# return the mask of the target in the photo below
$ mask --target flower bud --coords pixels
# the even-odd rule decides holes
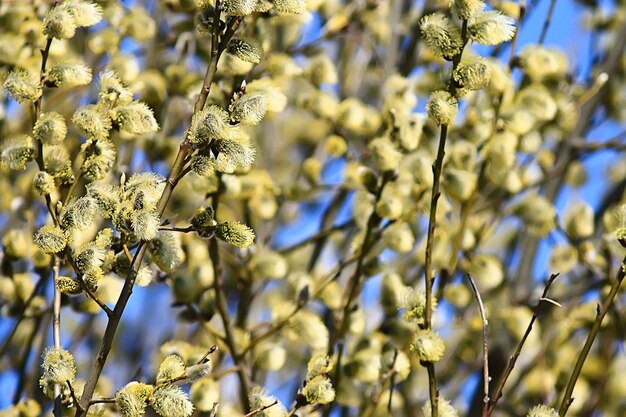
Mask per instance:
[[[256,386],[251,389],[248,395],[251,410],[259,410],[265,408],[264,410],[260,411],[255,414],[256,417],[287,417],[288,413],[283,404],[261,387]]]
[[[437,403],[438,413],[438,417],[459,417],[458,411],[451,405],[449,401],[440,396]],[[430,401],[427,401],[422,408],[422,411],[425,417],[432,416],[432,407]]]
[[[515,33],[515,21],[510,17],[498,11],[492,10],[477,15],[470,23],[468,27],[468,31],[470,38],[479,43],[485,45],[496,45],[511,40]]]
[[[264,248],[255,253],[249,262],[249,267],[255,277],[266,279],[278,279],[282,278],[287,274],[288,266],[286,259],[278,253],[268,248]]]
[[[152,394],[149,398],[150,403],[157,413],[163,417],[188,417],[192,415],[194,408],[187,395],[180,387],[172,385],[168,385],[163,387],[158,387],[153,390]]]
[[[304,72],[304,76],[315,85],[318,86],[324,84],[336,84],[338,81],[338,75],[334,64],[329,57],[323,54],[320,54],[310,59],[307,67]]]
[[[298,14],[302,14],[307,12],[307,0],[273,0],[274,7],[279,13]]]
[[[105,250],[98,246],[92,242],[88,242],[77,249],[73,255],[74,263],[81,273],[88,273],[99,269],[103,264],[105,256]]]
[[[333,370],[333,365],[331,361],[328,356],[323,352],[318,352],[312,356],[307,365],[307,379],[311,379],[316,377],[320,375],[324,375],[329,373]]]
[[[301,310],[289,320],[289,328],[294,333],[295,339],[305,344],[315,351],[320,351],[327,348],[329,337],[328,329],[318,315],[310,311]]]
[[[418,329],[411,346],[411,350],[417,353],[419,360],[425,362],[437,362],[444,356],[445,346],[443,341],[438,334],[438,333],[430,329]]]
[[[127,14],[120,20],[121,32],[123,34],[129,36],[139,43],[146,42],[154,38],[156,31],[156,24],[146,10],[141,7],[135,7]]]
[[[502,265],[496,256],[479,254],[466,263],[464,267],[477,281],[479,288],[484,291],[487,291],[495,288],[501,284],[504,278],[504,273]]]
[[[106,70],[101,73],[99,78],[100,90],[100,98],[109,105],[117,104],[118,105],[125,105],[131,103],[133,99],[132,93],[124,87],[116,72],[110,70]]]
[[[240,123],[244,125],[253,126],[261,122],[267,110],[267,103],[264,95],[260,93],[248,93],[250,94],[245,94],[234,103],[231,116],[233,121]]]
[[[448,195],[453,198],[460,201],[466,201],[472,196],[477,186],[478,176],[476,173],[465,170],[457,169],[446,169],[444,173],[443,187]]]
[[[50,225],[45,225],[36,232],[33,239],[36,246],[46,253],[51,254],[61,252],[67,244],[69,240],[69,233],[56,226]]]
[[[235,16],[244,16],[249,15],[253,12],[257,2],[256,0],[229,0],[221,3],[220,6],[225,14]]]
[[[108,138],[111,127],[111,121],[109,117],[102,108],[96,105],[87,105],[78,109],[73,115],[72,120],[80,134],[89,138],[98,139]]]
[[[568,206],[563,215],[563,223],[565,231],[574,238],[587,238],[594,234],[594,215],[592,207],[584,201],[579,201]]]
[[[171,233],[165,233],[161,232],[153,239],[149,243],[149,250],[152,258],[157,265],[162,271],[171,273],[175,271],[178,266],[184,262],[185,254],[177,238]]]
[[[72,14],[70,8],[59,6],[58,7],[54,7],[49,10],[44,18],[43,25],[43,33],[47,38],[68,39],[74,36],[77,26],[76,22]]]
[[[374,159],[377,168],[383,171],[393,171],[397,168],[402,158],[402,154],[388,138],[384,137],[374,138],[368,145],[368,148]]]
[[[128,384],[116,392],[114,397],[116,406],[118,411],[122,417],[141,417],[145,412],[146,404],[148,399],[153,391],[153,386],[133,381]]]
[[[9,72],[4,82],[3,87],[7,93],[21,103],[31,103],[37,100],[42,94],[37,77],[23,70],[14,70]]]
[[[34,147],[32,137],[25,135],[19,135],[6,139],[5,139],[0,146],[0,165],[13,170],[23,170],[26,168],[26,164],[34,158]]]
[[[35,139],[41,141],[41,143],[48,145],[60,144],[65,139],[67,132],[67,127],[63,116],[56,112],[48,112],[46,113],[42,113],[35,124],[33,130],[33,135]]]
[[[180,379],[185,376],[185,362],[180,356],[176,355],[168,355],[163,361],[160,365],[158,373],[156,379],[156,384],[158,385]]]
[[[88,0],[65,0],[62,4],[62,6],[68,9],[73,17],[75,24],[79,27],[88,27],[97,24],[102,18],[102,8],[100,5]]]
[[[81,283],[77,280],[64,276],[59,276],[55,281],[55,288],[63,294],[76,295],[81,293],[83,289]]]
[[[47,347],[43,355],[44,360],[42,366],[43,370],[43,375],[40,380],[40,385],[43,386],[52,383],[59,383],[64,384],[68,381],[74,381],[76,373],[76,368],[72,354],[68,351],[60,347]]]
[[[530,409],[527,415],[527,417],[558,417],[559,414],[552,408],[548,406],[544,405],[537,405]]]
[[[229,43],[227,48],[227,52],[236,56],[240,59],[246,62],[257,64],[261,61],[261,58],[263,54],[263,50],[256,40],[244,39],[233,38]]]
[[[555,219],[556,215],[556,211],[550,202],[544,197],[533,192],[531,192],[522,197],[522,198],[514,208],[513,213],[521,219],[527,226],[530,233],[537,236],[544,236],[550,231],[554,229],[556,225]]]
[[[340,136],[336,135],[332,135],[326,138],[325,145],[325,150],[330,156],[335,157],[342,157],[346,153],[347,149],[347,145],[345,140]]]
[[[93,182],[87,185],[87,196],[94,199],[97,206],[101,214],[106,217],[110,217],[114,213],[120,202],[120,197],[118,188],[105,182]]]
[[[114,145],[109,139],[89,139],[81,146],[81,150],[86,153],[86,157],[82,164],[81,169],[84,173],[87,179],[94,181],[103,179],[113,166],[116,156],[116,150]]]
[[[426,106],[428,116],[438,124],[441,125],[448,125],[452,124],[456,116],[458,109],[458,104],[457,99],[451,96],[448,92],[440,90],[432,93]]]
[[[452,12],[461,20],[469,20],[473,17],[480,13],[485,7],[485,3],[481,0],[452,0]]]
[[[327,404],[335,400],[335,392],[331,382],[327,377],[319,375],[307,381],[306,384],[302,390],[302,393],[309,404]]]
[[[64,146],[49,146],[45,148],[44,161],[44,167],[45,171],[54,177],[63,181],[70,181],[73,175],[72,168],[72,162],[69,153]]]
[[[469,63],[461,63],[453,73],[453,79],[463,88],[470,90],[478,90],[486,87],[489,83],[491,76],[491,66],[483,59],[476,59]]]
[[[47,74],[47,79],[57,87],[64,88],[70,88],[78,86],[87,85],[92,81],[92,72],[90,68],[82,64],[63,63],[56,65],[49,70]]]
[[[429,48],[432,52],[449,60],[460,52],[463,44],[460,31],[456,24],[447,17],[441,13],[435,13],[424,16],[419,23],[420,29]]]
[[[253,229],[239,222],[220,223],[217,227],[216,233],[219,238],[230,244],[240,248],[246,248],[252,244],[255,238],[255,235]]]
[[[94,219],[98,209],[95,199],[86,196],[78,199],[66,207],[60,218],[60,225],[66,229],[71,229],[84,230],[93,225]]]
[[[398,253],[407,253],[411,251],[415,242],[413,232],[410,227],[406,222],[397,222],[387,228],[383,233],[383,238],[390,249]]]
[[[131,103],[115,109],[115,114],[114,119],[118,125],[120,130],[132,135],[142,135],[155,132],[159,129],[159,127],[152,110],[144,103],[139,101],[132,101]]]
[[[260,368],[269,371],[279,371],[285,364],[287,357],[287,352],[284,347],[274,342],[261,342],[254,348],[254,361]]]
[[[190,391],[190,397],[192,402],[199,411],[210,412],[215,404],[219,402],[220,390],[219,384],[212,379],[206,378],[202,378],[192,383]]]

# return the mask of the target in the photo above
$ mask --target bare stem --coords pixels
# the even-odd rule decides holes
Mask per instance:
[[[80,407],[77,411],[76,416],[85,417],[97,383],[112,347],[113,341],[123,313],[129,299],[132,293],[137,273],[148,247],[146,241],[140,241],[131,264],[131,269],[126,279],[121,293],[110,317],[96,358],[93,364],[81,398]],[[242,18],[232,18],[220,42],[220,1],[216,0],[214,20],[212,35],[212,41],[211,56],[201,91],[194,107],[194,114],[203,109],[209,94],[212,82],[215,75],[219,58],[242,20]],[[171,169],[163,192],[157,204],[157,211],[162,217],[174,189],[180,180],[186,158],[191,149],[186,138],[181,144]]]
[[[612,284],[610,292],[601,307],[598,303],[596,317],[594,322],[583,347],[578,357],[575,365],[566,387],[559,410],[559,417],[564,417],[573,401],[572,395],[576,382],[580,375],[582,368],[594,341],[601,327],[603,320],[613,303],[615,298],[626,275],[626,258],[625,256],[619,267],[619,271],[615,280]]]
[[[488,417],[489,413],[488,409],[489,407],[489,387],[490,379],[489,375],[488,352],[488,322],[482,298],[476,284],[472,278],[468,273],[467,276],[473,292],[477,300],[482,321],[483,343],[483,375],[484,393],[482,413],[482,417]]]
[[[510,358],[506,368],[501,378],[497,387],[492,401],[491,401],[487,416],[490,416],[493,412],[499,400],[502,396],[504,387],[513,369],[520,354],[524,344],[531,332],[534,323],[538,317],[539,313],[539,309],[542,301],[547,298],[550,287],[559,274],[552,274],[547,281],[542,295],[536,305],[530,322],[522,338],[518,344],[513,354]]]
[[[55,260],[53,270],[54,283],[53,310],[53,317],[52,321],[54,346],[57,348],[61,348],[61,337],[60,333],[61,323],[61,294],[56,285],[58,279],[60,274],[60,258],[55,255]],[[54,413],[55,417],[61,417],[62,413],[61,405],[61,384],[57,382],[54,386]]]

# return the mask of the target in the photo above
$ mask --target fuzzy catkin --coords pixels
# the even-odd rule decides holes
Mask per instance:
[[[457,25],[447,17],[441,13],[434,13],[425,16],[420,20],[419,25],[420,29],[429,48],[437,55],[450,59],[460,52],[463,44],[460,30]]]

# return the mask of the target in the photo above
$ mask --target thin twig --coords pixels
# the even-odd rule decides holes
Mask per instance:
[[[113,315],[109,319],[104,335],[81,398],[81,406],[84,411],[77,410],[76,417],[85,417],[88,411],[89,403],[93,395],[98,381],[112,347],[114,338],[118,328],[123,313],[132,293],[137,273],[148,247],[145,241],[140,241],[132,262],[130,271],[125,281],[124,286],[113,311]],[[220,43],[220,0],[216,0],[215,11],[213,18],[212,43],[210,60],[202,88],[194,107],[194,114],[203,109],[206,103],[217,68],[217,62],[241,22],[243,18],[237,17],[230,20]],[[174,162],[172,166],[162,194],[157,204],[157,213],[162,217],[174,189],[182,177],[181,172],[184,168],[184,163],[191,149],[186,137],[180,145]]]
[[[510,358],[506,368],[501,378],[497,387],[492,401],[491,401],[487,416],[490,416],[493,412],[499,400],[502,396],[504,387],[513,369],[520,354],[524,344],[531,332],[535,321],[538,318],[540,305],[541,305],[542,299],[547,298],[548,293],[551,286],[554,281],[559,275],[558,273],[551,275],[548,279],[544,288],[542,295],[536,305],[530,322],[522,338],[519,342],[513,354]]]
[[[467,276],[473,292],[477,300],[482,321],[483,343],[483,375],[484,393],[482,413],[482,417],[488,417],[489,413],[488,410],[490,398],[489,397],[489,384],[491,379],[489,375],[488,352],[488,322],[482,298],[476,284],[469,273]]]
[[[57,287],[56,283],[60,274],[60,258],[56,255],[53,269],[54,285],[53,308],[53,317],[52,321],[53,331],[53,340],[55,348],[61,349],[61,338],[60,334],[61,320],[61,294]],[[54,413],[55,417],[61,417],[62,413],[61,392],[61,384],[58,382],[54,384]]]
[[[256,409],[244,415],[243,417],[251,417],[258,413],[268,409],[272,407],[277,404],[278,404],[278,400],[275,400],[275,401],[268,405],[263,406]]]
[[[626,275],[626,256],[619,267],[619,271],[615,280],[612,284],[610,292],[601,307],[598,303],[597,309],[596,318],[588,335],[584,345],[578,357],[575,365],[564,392],[559,411],[559,417],[564,417],[573,401],[572,394],[576,383],[579,377],[586,359],[589,353],[593,343],[601,327],[604,318],[611,307],[623,281]]]
[[[537,43],[542,46],[545,41],[550,24],[551,24],[552,18],[556,3],[556,0],[551,0],[550,3],[549,9],[543,24],[542,31],[539,39]]]

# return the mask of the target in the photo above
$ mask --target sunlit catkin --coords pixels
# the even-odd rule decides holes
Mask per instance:
[[[44,144],[49,145],[61,143],[65,138],[67,133],[67,128],[65,118],[57,112],[53,112],[42,113],[33,127],[33,135],[35,139],[40,141]]]

